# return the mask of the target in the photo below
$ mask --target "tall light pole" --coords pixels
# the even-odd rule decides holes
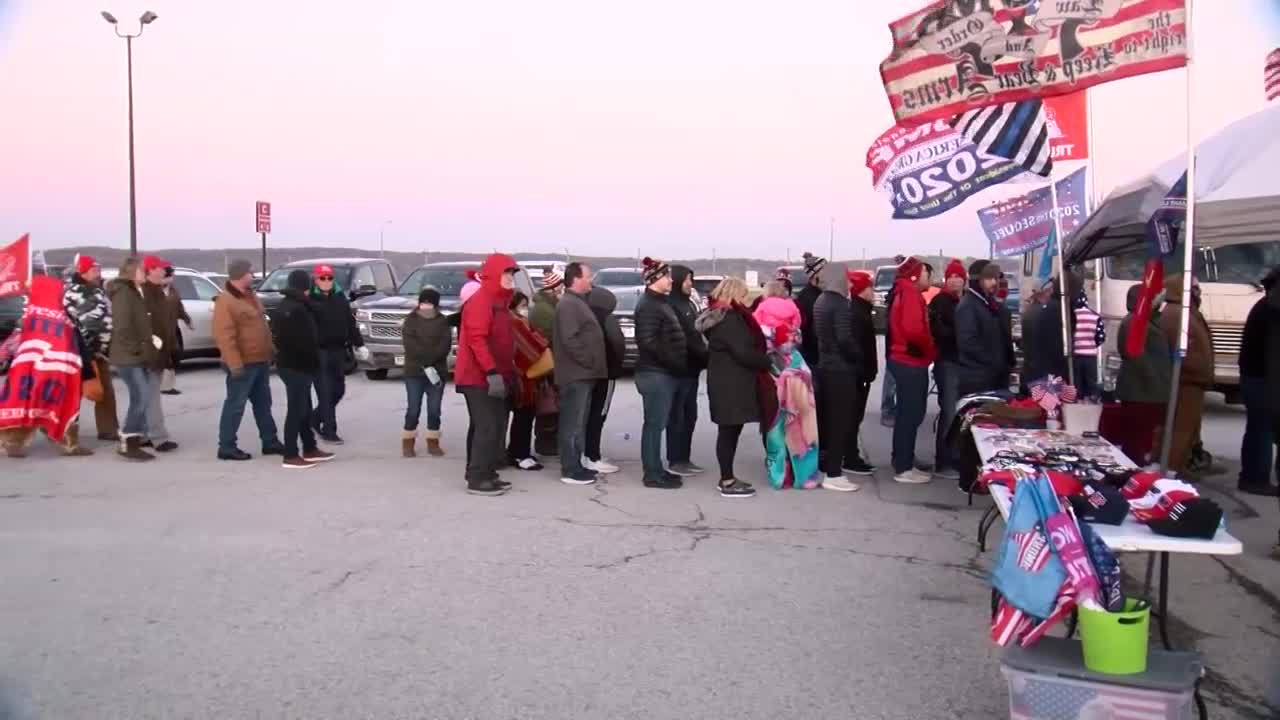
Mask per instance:
[[[137,254],[137,220],[135,174],[134,125],[133,118],[132,46],[132,39],[141,36],[146,26],[159,19],[155,12],[145,11],[139,18],[139,25],[136,33],[122,33],[115,17],[109,11],[102,11],[101,16],[112,25],[117,36],[126,39],[128,88],[128,135],[129,169],[130,227],[130,254]]]
[[[380,255],[384,260],[385,258],[384,239],[386,226],[392,224],[392,220],[384,220],[379,229],[379,243]]]

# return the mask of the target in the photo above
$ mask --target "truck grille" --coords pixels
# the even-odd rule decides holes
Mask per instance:
[[[393,313],[373,312],[370,317],[373,322],[403,322],[407,314],[408,313]],[[395,336],[399,337],[399,333]]]
[[[1239,355],[1242,342],[1243,326],[1237,325],[1211,324],[1210,327],[1213,337],[1214,350],[1216,355],[1234,357]]]
[[[370,325],[370,336],[373,338],[385,338],[402,339],[402,327],[398,325]]]

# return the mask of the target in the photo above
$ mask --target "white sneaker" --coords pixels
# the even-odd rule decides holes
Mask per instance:
[[[837,477],[828,477],[823,480],[822,488],[842,492],[855,492],[860,490],[860,485],[847,479],[842,476]]]
[[[584,468],[594,471],[600,474],[611,474],[619,472],[619,467],[610,463],[603,457],[598,461],[593,461],[584,456],[581,462]]]
[[[932,476],[928,473],[922,472],[913,468],[905,472],[894,475],[894,481],[903,484],[929,484],[932,480]]]

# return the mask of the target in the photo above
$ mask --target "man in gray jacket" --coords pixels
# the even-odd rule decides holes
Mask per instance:
[[[595,381],[608,378],[608,364],[603,330],[588,302],[588,296],[592,289],[593,273],[589,266],[574,262],[566,267],[564,275],[567,291],[556,307],[552,341],[555,364],[554,375],[560,398],[559,433],[559,451],[562,470],[561,481],[568,484],[585,485],[596,482],[597,473],[583,467],[587,414]]]

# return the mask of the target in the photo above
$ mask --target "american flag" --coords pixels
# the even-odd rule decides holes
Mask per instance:
[[[1118,686],[1104,685],[1076,685],[1062,679],[1052,680],[1041,680],[1031,677],[1014,679],[1011,683],[1011,720],[1078,720],[1100,718],[1111,720],[1164,720],[1170,717],[1182,717],[1181,708],[1188,701],[1172,695]]]
[[[1266,58],[1264,74],[1264,85],[1266,98],[1268,102],[1275,99],[1280,96],[1280,47],[1269,53]]]

